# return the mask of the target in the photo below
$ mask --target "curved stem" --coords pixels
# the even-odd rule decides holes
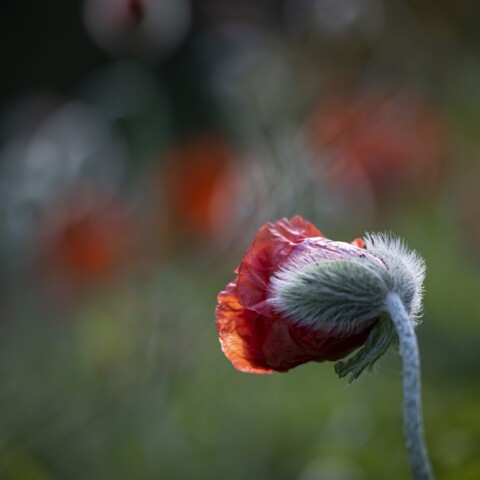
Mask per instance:
[[[392,292],[387,295],[386,306],[399,338],[403,367],[404,420],[404,426],[408,455],[414,480],[432,480],[434,476],[429,461],[424,436],[421,403],[421,385],[419,351],[413,325],[398,294]]]

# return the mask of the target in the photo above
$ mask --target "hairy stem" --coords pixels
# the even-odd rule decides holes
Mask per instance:
[[[421,402],[421,385],[419,352],[416,337],[412,323],[398,294],[392,292],[387,295],[386,306],[398,335],[403,365],[404,422],[404,426],[408,455],[414,480],[433,480],[434,476],[429,461],[424,436]]]

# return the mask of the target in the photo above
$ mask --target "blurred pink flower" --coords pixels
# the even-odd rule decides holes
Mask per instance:
[[[137,57],[156,60],[170,53],[183,39],[189,27],[190,21],[190,10],[189,3],[184,0],[85,0],[84,7],[84,20],[87,30],[92,38],[100,47],[117,56]]]

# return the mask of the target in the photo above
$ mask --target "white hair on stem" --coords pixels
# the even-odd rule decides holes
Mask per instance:
[[[401,297],[413,321],[417,324],[421,315],[424,290],[424,282],[426,271],[425,260],[414,250],[410,250],[402,239],[387,233],[368,233],[365,238],[365,243],[368,251],[382,259],[387,265],[393,280],[395,281],[395,290]]]

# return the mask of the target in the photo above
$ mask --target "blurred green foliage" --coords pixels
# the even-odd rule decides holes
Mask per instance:
[[[266,376],[245,375],[234,370],[221,352],[214,323],[215,296],[227,284],[254,234],[264,222],[300,212],[331,238],[348,241],[374,229],[394,232],[425,257],[427,265],[425,312],[418,334],[422,358],[426,435],[438,479],[480,479],[480,308],[480,205],[478,61],[480,12],[474,2],[384,1],[283,1],[189,2],[189,27],[162,45],[147,35],[139,44],[135,33],[140,24],[118,23],[118,37],[101,37],[113,25],[89,26],[80,2],[54,2],[40,5],[8,1],[0,5],[2,62],[0,148],[0,478],[8,480],[86,479],[363,480],[405,479],[409,473],[402,433],[400,359],[391,352],[375,372],[350,387],[336,378],[331,364],[306,364],[289,373]],[[330,97],[361,98],[364,90],[385,91],[415,91],[432,110],[432,132],[441,124],[444,137],[412,158],[402,158],[402,143],[420,141],[405,123],[388,122],[399,110],[387,111],[385,123],[368,124],[376,108],[371,102],[352,133],[348,121],[341,125],[346,134],[311,153],[304,143],[311,116]],[[96,218],[98,201],[68,210],[68,202],[79,190],[90,199],[98,191],[128,207],[128,219],[114,224]],[[355,137],[354,152],[382,150],[375,180],[362,170],[369,159],[356,158],[337,176],[328,174],[329,156],[348,150]],[[208,132],[228,142],[227,154],[195,143],[197,136]],[[111,3],[125,21],[142,15],[141,7],[119,0]],[[428,156],[427,171],[440,180],[432,187],[415,169]],[[112,262],[108,254],[120,244],[119,238],[129,239]],[[404,102],[406,113],[416,116],[419,104]],[[184,182],[174,183],[171,171],[177,165]],[[381,143],[370,142],[370,132],[381,132]],[[184,145],[191,145],[193,160],[182,155]],[[387,159],[403,163],[397,171]],[[445,158],[428,157],[438,149]],[[200,186],[185,192],[184,184]]]

